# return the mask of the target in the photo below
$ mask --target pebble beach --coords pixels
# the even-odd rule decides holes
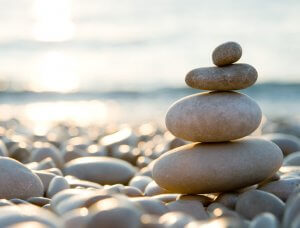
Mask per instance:
[[[41,131],[37,131],[37,126],[22,118],[23,114],[0,121],[0,227],[65,228],[90,228],[94,227],[113,228],[123,227],[134,228],[189,228],[204,227],[295,228],[300,227],[300,120],[296,113],[286,118],[270,118],[265,116],[259,104],[250,96],[243,94],[244,89],[253,87],[259,75],[254,65],[239,62],[244,50],[237,42],[227,42],[220,45],[213,50],[211,57],[214,66],[197,68],[190,71],[182,79],[187,86],[200,91],[192,95],[182,97],[169,105],[169,109],[164,111],[164,121],[148,113],[147,122],[142,117],[137,121],[110,122],[104,121],[92,124],[85,124],[69,121],[53,122]],[[113,112],[106,114],[113,116]]]

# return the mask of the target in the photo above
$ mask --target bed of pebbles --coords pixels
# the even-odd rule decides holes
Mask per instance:
[[[277,173],[270,178],[250,187],[222,193],[196,194],[190,195],[171,192],[158,186],[153,180],[152,175],[153,161],[169,150],[187,143],[183,140],[175,137],[154,123],[148,123],[133,127],[124,125],[99,127],[94,126],[85,128],[77,127],[66,123],[55,126],[44,136],[35,135],[16,120],[1,122],[0,171],[0,227],[68,227],[72,228],[101,227],[202,227],[199,225],[219,224],[213,227],[279,227],[299,227],[300,221],[300,122],[293,121],[289,123],[265,121],[259,129],[269,133],[259,137],[271,140],[280,147],[285,156],[283,164]],[[180,170],[190,170],[188,164]]]
[[[251,123],[240,128],[238,116],[232,119],[235,125],[224,128],[220,123],[216,133],[207,134],[193,125],[206,123],[193,122],[193,118],[184,120],[185,126],[176,125],[176,129],[171,129],[172,134],[154,122],[134,126],[111,124],[104,126],[94,126],[80,127],[70,123],[55,124],[45,135],[35,135],[32,130],[16,119],[0,122],[0,227],[30,227],[34,228],[55,227],[75,228],[106,227],[154,228],[159,227],[191,228],[198,227],[277,227],[292,228],[300,227],[300,120],[290,118],[273,122],[263,117],[260,126],[261,113],[255,102],[238,94],[237,101],[244,102],[253,107],[249,110]],[[213,55],[213,62],[220,68],[237,61],[241,56],[241,47],[233,42],[224,44],[217,48]],[[255,73],[250,65],[245,64],[234,69],[233,65],[229,65],[230,73],[240,69],[252,77],[251,81],[237,82],[240,89],[250,86],[256,81]],[[212,90],[216,84],[212,81],[200,86],[195,78],[187,84]],[[218,90],[234,90],[233,83],[218,84]],[[241,138],[251,133],[255,138],[247,138],[231,142],[222,142],[233,139]],[[234,108],[238,108],[231,99],[224,99],[221,104],[230,104]],[[216,79],[223,69],[212,69]],[[235,92],[219,92],[224,95],[236,97]],[[240,116],[247,115],[246,110],[240,109]],[[209,143],[192,144],[188,141]],[[208,126],[206,131],[214,131]],[[233,72],[233,80],[237,78]],[[172,157],[175,152],[179,156]]]

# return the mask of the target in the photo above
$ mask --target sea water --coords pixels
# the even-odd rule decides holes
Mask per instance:
[[[228,40],[238,41],[243,46],[243,55],[240,61],[251,64],[258,70],[259,76],[257,85],[245,91],[260,104],[265,114],[273,117],[299,115],[300,92],[299,88],[300,70],[298,62],[300,58],[300,28],[298,24],[300,17],[300,2],[296,0],[281,1],[277,0],[255,1],[214,0],[210,1],[194,0],[154,0],[150,1],[130,0],[119,1],[115,0],[0,0],[0,91],[0,113],[2,118],[13,115],[24,116],[34,120],[55,119],[75,119],[81,122],[102,122],[112,120],[162,119],[169,105],[177,99],[198,91],[188,89],[184,82],[184,78],[187,72],[194,68],[212,65],[211,52],[219,44]]]

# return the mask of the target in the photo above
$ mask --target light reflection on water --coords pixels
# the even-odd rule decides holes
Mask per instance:
[[[0,105],[0,110],[1,120],[6,120],[15,117],[22,121],[25,125],[29,125],[31,129],[33,129],[34,133],[40,135],[44,134],[53,123],[60,122],[68,122],[73,123],[79,126],[95,125],[99,126],[104,125],[110,122],[116,122],[119,117],[119,109],[118,105],[112,102],[90,101],[60,101],[58,102],[41,102],[18,105]]]
[[[150,121],[154,121],[164,127],[164,118],[167,111],[173,102],[189,94],[187,93],[175,93],[170,96],[166,96],[165,94],[149,96],[127,96],[123,94],[100,98],[96,96],[93,99],[85,97],[71,97],[65,96],[58,101],[54,99],[45,100],[44,96],[36,94],[30,99],[23,100],[18,95],[15,99],[20,100],[20,102],[11,103],[4,100],[0,103],[0,122],[15,117],[30,128],[34,130],[36,134],[43,134],[53,123],[62,122],[67,122],[82,126],[94,125],[98,126],[110,124],[127,123],[135,125]],[[286,91],[280,91],[277,88],[266,93],[273,96],[260,96],[256,89],[250,95],[260,106],[264,115],[268,118],[275,119],[300,120],[300,108],[298,104],[299,97],[296,90],[284,97],[282,93],[286,93]],[[41,99],[36,99],[38,95]],[[277,93],[277,97],[273,94]],[[274,96],[276,101],[274,103]],[[264,92],[262,95],[266,95]]]

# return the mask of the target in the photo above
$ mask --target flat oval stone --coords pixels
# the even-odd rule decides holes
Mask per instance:
[[[170,151],[166,153],[156,160],[153,169],[153,177],[156,183],[163,188],[172,192],[181,193],[194,194],[223,192],[250,186],[272,176],[280,167],[282,163],[283,157],[281,150],[273,143],[262,139],[252,138],[248,138],[230,142],[218,143],[196,143],[183,146]]]
[[[287,228],[291,227],[292,222],[296,219],[299,214],[300,208],[300,194],[298,193],[292,198],[287,201],[286,206],[286,207],[282,221],[282,227]]]
[[[261,186],[259,189],[273,194],[275,195],[284,201],[286,201],[289,197],[300,184],[300,177],[296,177],[298,178],[293,178],[283,179],[276,181],[270,182],[266,184]]]
[[[71,197],[77,195],[82,195],[86,193],[86,191],[82,189],[65,189],[55,195],[51,200],[51,207],[54,212],[55,210],[55,208],[58,207],[59,204]],[[89,189],[88,192],[90,192]]]
[[[277,218],[272,214],[268,212],[264,213],[263,213],[255,217],[251,222],[249,228],[260,228],[264,227],[273,228],[278,228],[279,226],[279,222]]]
[[[224,192],[226,193],[221,193],[216,199],[215,201],[222,204],[230,209],[234,209],[238,198],[238,193],[233,193],[235,192],[229,193],[231,192]]]
[[[24,222],[33,221],[38,222],[43,224],[47,227],[53,228],[58,227],[62,227],[61,220],[60,218],[53,213],[48,210],[33,205],[27,204],[21,204],[17,206],[6,206],[0,207],[0,227],[10,227],[16,224]],[[33,226],[29,226],[27,227],[31,227]],[[22,226],[25,227],[27,226]]]
[[[230,41],[231,42],[227,42],[220,45],[215,48],[212,54],[212,58],[213,62],[216,66],[222,66],[231,64],[238,61],[241,58],[242,54],[242,49],[240,45],[238,43]]]
[[[93,197],[92,193],[86,192],[83,192],[88,194],[85,194],[72,196],[65,200],[64,200],[55,207],[54,211],[61,216],[73,210],[78,208],[85,207],[86,202],[87,202],[90,197]]]
[[[28,161],[31,155],[31,147],[27,144],[23,142],[21,142],[14,144],[10,149],[10,157],[23,163],[28,163]]]
[[[132,198],[132,201],[137,204],[140,208],[142,208],[145,213],[155,215],[162,215],[170,211],[167,208],[164,203],[159,200],[148,197],[135,197],[137,198]]]
[[[104,137],[99,140],[99,144],[107,148],[109,151],[114,147],[118,145],[126,144],[130,145],[134,145],[134,144],[136,141],[136,136],[133,131],[130,127],[125,127],[112,134],[104,136]]]
[[[80,208],[86,207],[87,208],[99,201],[110,197],[109,193],[107,191],[99,190],[91,190],[81,189],[81,191],[76,193],[77,192],[70,192],[72,191],[67,192],[64,190],[56,194],[51,201],[51,209],[60,215],[63,215],[75,209]]]
[[[22,199],[26,199],[30,197],[38,197],[43,195],[43,185],[41,181],[38,176],[34,174],[31,170],[26,167],[21,163],[13,159],[4,157],[0,157],[0,198],[11,199],[15,198]]]
[[[135,187],[139,189],[143,192],[144,192],[144,191],[147,186],[152,180],[153,179],[147,176],[136,176],[132,178],[129,183],[129,186],[131,186]]]
[[[49,184],[49,186],[46,193],[47,197],[51,198],[57,193],[65,189],[68,189],[69,187],[69,185],[67,181],[64,177],[58,176],[57,176],[53,178]]]
[[[48,157],[52,158],[53,161],[57,167],[61,168],[63,165],[63,158],[60,152],[56,147],[52,145],[47,143],[44,143],[38,146],[41,146],[32,151],[31,157],[31,161],[35,161],[39,162]]]
[[[169,191],[163,188],[159,187],[155,181],[151,181],[147,186],[148,187],[146,187],[144,192],[145,196],[153,196],[162,194],[166,194],[170,193]]]
[[[188,200],[180,199],[166,204],[170,211],[177,212],[181,212],[189,215],[198,220],[201,220],[208,219],[208,214],[205,210],[204,206],[203,205],[200,201],[196,200]]]
[[[241,216],[236,212],[228,208],[222,204],[217,202],[215,202],[211,204],[207,207],[207,212],[209,213],[211,217],[235,217],[239,218]]]
[[[256,102],[247,96],[240,93],[232,92],[205,92],[185,97],[174,103],[167,112],[165,121],[167,129],[175,136],[189,141],[200,142],[219,142],[232,140],[244,137],[252,133],[260,124],[262,116],[262,112]]]
[[[257,79],[258,75],[256,69],[252,66],[248,64],[236,64],[222,67],[205,67],[197,68],[191,71],[186,75],[185,80],[186,84],[191,88],[207,90],[216,90],[220,91],[231,90],[238,90],[243,89],[249,87],[255,83]]]
[[[81,180],[75,177],[71,176],[65,176],[65,178],[67,181],[71,189],[72,188],[78,188],[76,187],[88,188],[101,189],[102,187],[101,185],[94,182],[83,180]]]
[[[100,201],[91,206],[89,210],[90,217],[88,223],[87,228],[99,227],[100,223],[102,227],[123,227],[140,228],[140,222],[141,212],[135,207],[128,202],[123,202],[120,200],[112,198],[108,198]]]
[[[136,197],[143,196],[143,192],[139,189],[135,187],[129,186],[125,186],[122,191],[122,193],[129,197]]]
[[[250,190],[240,195],[237,201],[236,207],[236,211],[243,216],[248,219],[252,219],[256,216],[262,213],[267,212],[271,213],[276,216],[280,221],[282,217],[284,212],[285,204],[279,198],[274,195],[267,192],[262,191],[258,190]]]
[[[300,141],[296,136],[287,134],[279,133],[270,133],[272,134],[268,134],[262,135],[262,138],[269,140],[270,140],[279,146],[285,156],[286,156],[300,150]]]
[[[108,184],[113,185],[111,184],[116,184],[120,183],[123,184],[127,184],[134,175],[135,171],[132,165],[122,160],[114,158],[106,157],[83,157],[72,160],[65,165],[64,173],[67,175],[72,175],[80,179],[86,180],[98,183],[103,185]]]
[[[169,212],[163,215],[159,218],[159,223],[166,225],[164,226],[166,227],[172,227],[176,228],[183,227],[190,222],[194,221],[194,219],[193,217],[181,212]]]
[[[285,158],[283,164],[286,166],[300,166],[300,151],[296,152],[295,152],[291,154],[286,157]]]
[[[77,208],[79,209],[75,209],[69,212],[64,215],[64,228],[83,228],[87,226],[88,218],[88,209],[86,208]]]

